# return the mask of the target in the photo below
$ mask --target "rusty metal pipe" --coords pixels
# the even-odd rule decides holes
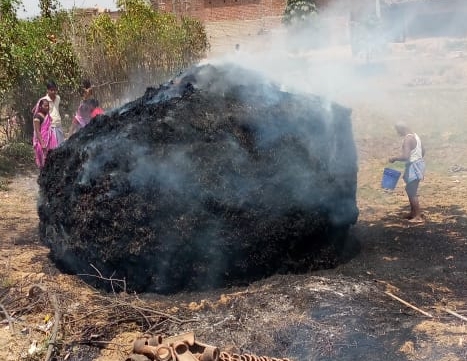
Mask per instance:
[[[200,361],[219,361],[219,352],[220,354],[219,348],[211,346],[207,347],[206,347],[200,357]]]
[[[191,332],[184,333],[179,335],[173,336],[168,337],[164,339],[162,339],[162,343],[165,344],[172,345],[176,343],[181,342],[185,343],[190,346],[194,345],[195,339],[194,332],[190,331]]]
[[[290,359],[286,358],[279,358],[264,356],[259,356],[251,354],[230,354],[226,352],[221,352],[219,358],[220,361],[291,361]]]
[[[162,344],[162,341],[163,339],[161,335],[154,335],[156,336],[152,336],[148,337],[148,345],[153,346],[157,346]]]
[[[219,348],[214,346],[202,343],[198,341],[195,341],[193,345],[189,347],[190,351],[194,354],[199,355],[199,357],[200,361],[217,361],[219,360],[220,352]]]
[[[180,341],[178,342],[173,344],[172,347],[177,361],[198,361],[198,359],[189,351],[188,346],[185,342]]]
[[[231,361],[231,359],[230,354],[224,351],[223,350],[220,354],[220,360],[223,361]]]
[[[167,345],[156,345],[158,346],[149,345],[150,339],[146,337],[136,339],[133,345],[133,353],[143,355],[151,360],[162,361],[171,361],[172,357],[170,349]],[[151,341],[156,343],[158,339]]]
[[[133,345],[133,351],[134,353],[143,355],[147,357],[152,360],[154,360],[156,355],[156,351],[154,346],[149,346],[147,340],[149,339],[145,338],[140,338],[136,340],[135,341]]]
[[[172,353],[170,347],[163,345],[159,345],[157,346],[156,347],[156,357],[157,361],[168,361],[172,360]]]

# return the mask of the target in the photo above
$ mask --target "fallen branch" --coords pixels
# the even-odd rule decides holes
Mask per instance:
[[[108,82],[99,84],[92,86],[95,88],[97,88],[105,86],[114,85],[118,84],[129,83],[129,81],[127,80],[123,81],[118,81]]]
[[[45,357],[45,361],[49,361],[52,356],[52,353],[55,345],[55,341],[57,337],[58,332],[58,328],[60,321],[60,309],[58,303],[57,296],[53,293],[49,295],[50,301],[54,307],[55,311],[54,322],[54,326],[51,333],[49,342],[49,346],[47,349],[47,354]]]
[[[145,307],[140,307],[127,302],[121,301],[114,301],[116,302],[112,302],[115,308],[116,304],[117,305],[129,307],[139,312],[145,312],[154,314],[169,319],[174,322],[180,324],[184,324],[192,322],[199,322],[199,320],[197,319],[181,319],[166,313],[149,308]]]
[[[7,311],[3,305],[3,304],[0,303],[0,310],[4,313],[5,317],[8,322],[9,327],[12,333],[14,333],[14,327],[8,312]]]
[[[56,295],[52,293],[53,294],[49,294],[49,296],[50,300],[54,307],[55,311],[54,320],[54,324],[48,346],[47,353],[45,359],[45,361],[49,361],[50,360],[52,356],[53,350],[58,332],[59,324],[61,315],[60,312],[58,301]]]
[[[114,279],[112,274],[109,279],[108,277],[104,277],[100,271],[92,264],[89,265],[96,271],[98,275],[86,274],[76,274],[79,276],[85,276],[97,278],[105,281],[109,281],[112,289],[112,293],[116,294],[114,287],[114,282],[119,282],[123,284],[124,285],[119,287],[121,287],[123,292],[126,293],[126,283],[125,279]]]
[[[40,292],[47,294],[51,303],[54,308],[54,324],[49,341],[48,346],[47,353],[45,357],[45,361],[49,361],[51,359],[56,339],[58,332],[61,314],[60,312],[58,300],[55,294],[49,292],[45,286],[41,285],[34,285],[30,287],[28,294],[30,298],[36,295]]]
[[[449,309],[445,308],[444,310],[448,313],[464,321],[467,321],[467,317],[461,315],[456,312],[453,311]]]
[[[428,317],[433,318],[433,317],[434,316],[429,313],[420,309],[404,300],[398,297],[387,291],[385,291],[385,295],[386,294],[394,299],[411,308],[419,312]]]

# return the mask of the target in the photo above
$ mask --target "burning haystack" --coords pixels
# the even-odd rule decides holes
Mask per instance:
[[[50,247],[52,257],[65,271],[78,274],[97,286],[109,286],[109,281],[102,278],[124,279],[128,290],[166,293],[184,289],[204,288],[254,280],[278,272],[291,272],[334,266],[349,226],[356,221],[358,213],[356,206],[356,152],[351,129],[350,110],[316,97],[288,93],[254,72],[232,66],[205,65],[194,68],[173,81],[156,88],[148,88],[144,96],[94,120],[50,155],[39,178],[40,190],[39,210],[41,239]]]

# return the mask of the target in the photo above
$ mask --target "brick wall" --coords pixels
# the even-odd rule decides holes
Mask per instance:
[[[287,2],[287,0],[153,0],[152,3],[155,8],[161,11],[165,11],[174,13],[178,15],[188,15],[206,22],[232,20],[255,20],[265,18],[273,18],[282,16]],[[316,0],[315,3],[320,8],[331,2],[346,2],[350,0]]]
[[[282,14],[286,4],[286,0],[156,0],[152,2],[156,9],[174,13],[178,15],[187,15],[205,21],[242,20],[251,20],[263,18],[263,17],[278,16]]]

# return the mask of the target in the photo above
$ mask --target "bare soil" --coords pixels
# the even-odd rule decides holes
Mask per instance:
[[[467,359],[467,215],[467,134],[465,124],[467,109],[467,48],[451,50],[453,39],[430,39],[395,45],[391,55],[362,67],[367,73],[364,81],[380,90],[380,96],[369,94],[363,98],[350,93],[341,93],[337,100],[353,109],[353,127],[359,154],[358,201],[360,216],[350,235],[351,244],[359,246],[359,252],[346,263],[332,269],[297,275],[277,275],[243,287],[223,289],[202,293],[182,293],[171,296],[148,294],[104,294],[89,287],[74,276],[60,273],[48,258],[48,249],[39,242],[36,206],[38,192],[36,171],[22,172],[11,179],[9,190],[0,192],[0,360],[45,360],[50,340],[54,341],[56,360],[125,360],[130,353],[134,339],[146,332],[165,335],[172,335],[193,330],[197,339],[230,352],[290,358],[294,360],[418,360],[459,361]],[[407,121],[421,137],[427,149],[427,175],[419,191],[425,222],[413,225],[403,218],[409,207],[401,181],[393,191],[382,190],[380,185],[383,167],[388,166],[387,158],[400,150],[400,141],[391,126],[399,120]],[[101,275],[116,283],[110,275]],[[347,59],[354,65],[359,60]]]

